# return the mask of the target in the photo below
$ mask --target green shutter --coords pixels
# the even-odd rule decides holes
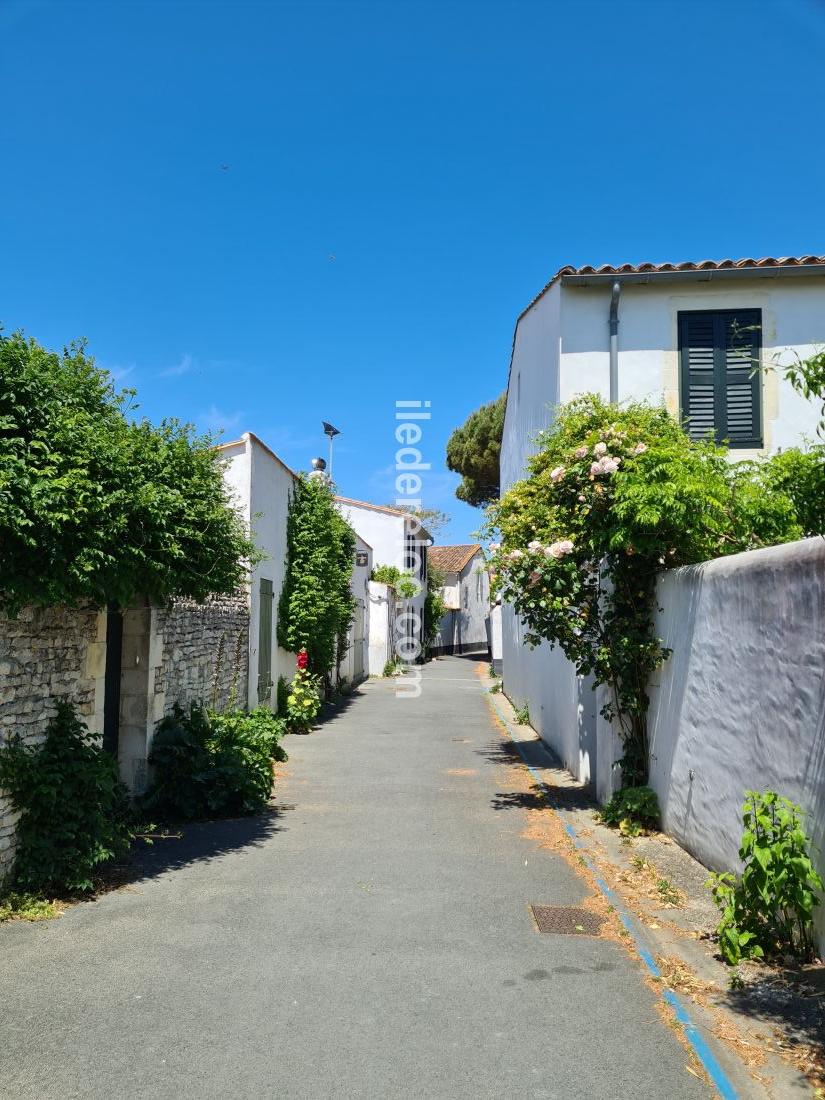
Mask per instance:
[[[273,584],[271,580],[261,579],[260,584],[259,617],[258,662],[258,683],[257,692],[258,702],[263,704],[270,701],[271,689],[273,684],[271,671],[272,659],[272,629],[274,594]]]
[[[679,339],[682,411],[691,439],[701,439],[710,436],[733,447],[753,447],[762,445],[760,356],[761,348],[761,311],[757,310],[684,312],[679,314]]]

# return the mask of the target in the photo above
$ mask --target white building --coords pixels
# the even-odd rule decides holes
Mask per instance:
[[[439,625],[438,636],[432,651],[434,655],[489,652],[490,609],[489,592],[489,578],[481,546],[477,544],[432,547],[429,552],[429,568],[444,574],[442,593],[447,609]]]
[[[251,531],[253,539],[266,557],[252,569],[250,581],[249,678],[246,704],[251,708],[260,704],[275,705],[275,689],[280,675],[291,680],[297,657],[281,649],[277,642],[278,603],[285,577],[287,546],[286,528],[289,500],[297,475],[254,434],[247,432],[239,440],[223,444],[218,449],[224,464],[224,478],[231,491],[233,502]]]
[[[825,255],[792,258],[671,264],[562,268],[518,318],[513,339],[500,467],[502,492],[523,476],[537,433],[551,424],[555,407],[586,391],[619,401],[647,399],[664,403],[674,415],[687,417],[689,430],[698,437],[714,430],[717,439],[728,443],[733,458],[748,458],[796,445],[815,434],[819,410],[795,393],[778,368],[809,355],[825,342]],[[506,693],[518,706],[528,705],[531,723],[577,777],[596,782],[596,696],[561,655],[545,644],[533,650],[523,645],[520,622],[506,605],[502,614],[503,675]]]
[[[374,568],[383,565],[394,566],[403,572],[410,572],[420,585],[419,593],[401,604],[401,615],[413,615],[418,624],[414,634],[405,629],[398,629],[399,636],[406,635],[419,646],[423,646],[423,612],[427,578],[427,550],[432,540],[413,515],[400,509],[363,502],[340,496],[336,496],[340,511],[356,532],[372,547]],[[413,619],[399,619],[400,623],[413,624]]]

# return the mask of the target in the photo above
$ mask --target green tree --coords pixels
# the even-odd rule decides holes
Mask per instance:
[[[472,506],[485,506],[498,498],[500,490],[499,465],[506,404],[506,394],[502,394],[498,399],[482,406],[471,414],[462,426],[455,429],[447,443],[446,460],[449,469],[462,475],[462,481],[456,490],[456,496]]]
[[[287,552],[286,575],[279,602],[278,639],[282,647],[292,652],[307,651],[309,672],[329,678],[353,616],[354,606],[350,588],[355,546],[355,534],[337,510],[331,487],[319,479],[300,478],[296,482],[290,501],[287,522]]]
[[[139,594],[161,601],[178,595],[201,600],[211,594],[233,594],[244,584],[255,549],[231,503],[209,437],[197,437],[190,427],[169,419],[157,426],[130,418],[133,391],[115,392],[109,374],[97,367],[80,342],[56,354],[17,333],[0,339],[0,601],[12,611],[25,603],[49,604],[90,600],[100,605],[113,601],[126,605]]]

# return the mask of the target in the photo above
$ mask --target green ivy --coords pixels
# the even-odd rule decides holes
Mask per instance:
[[[25,603],[54,604],[90,600],[101,606],[111,601],[127,606],[139,594],[160,601],[179,595],[200,600],[211,594],[234,594],[246,581],[248,562],[258,557],[228,496],[209,438],[195,436],[190,427],[169,419],[157,426],[133,419],[132,391],[115,392],[107,372],[97,368],[81,342],[57,355],[17,333],[7,338],[0,336],[0,600],[13,612]]]
[[[802,809],[771,790],[760,793],[748,791],[743,808],[743,830],[739,852],[744,868],[738,879],[730,873],[712,875],[708,882],[722,917],[717,930],[720,953],[731,966],[749,958],[771,958],[790,953],[807,962],[814,956],[813,914],[815,907],[821,904],[822,880],[811,862],[808,839],[801,825]]]
[[[118,778],[117,763],[76,715],[67,701],[57,701],[57,715],[49,722],[43,743],[31,745],[14,736],[0,751],[0,786],[6,788],[14,807],[21,815],[17,830],[17,850],[14,871],[15,885],[38,894],[49,892],[81,892],[93,890],[96,868],[128,849],[128,797]]]
[[[310,672],[329,680],[338,656],[341,640],[345,639],[354,613],[354,603],[350,588],[356,535],[337,510],[331,488],[319,479],[299,478],[295,485],[288,509],[286,575],[279,602],[278,623],[278,640],[283,649],[296,653],[306,649]]]
[[[559,409],[552,428],[538,436],[538,450],[528,463],[529,477],[513,486],[489,511],[489,535],[502,535],[493,555],[494,588],[512,605],[526,626],[525,642],[534,646],[545,640],[559,646],[580,672],[610,689],[602,715],[617,724],[623,745],[622,784],[643,787],[648,773],[647,688],[650,675],[668,654],[653,630],[653,598],[658,570],[802,537],[792,498],[781,490],[767,491],[729,462],[725,450],[707,442],[693,442],[664,408],[640,403],[615,408],[594,395],[586,395]]]

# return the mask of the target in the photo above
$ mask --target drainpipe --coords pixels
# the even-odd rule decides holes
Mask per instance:
[[[609,399],[611,404],[618,404],[618,311],[621,286],[617,279],[613,284],[611,297],[609,319],[610,348],[609,357]]]

